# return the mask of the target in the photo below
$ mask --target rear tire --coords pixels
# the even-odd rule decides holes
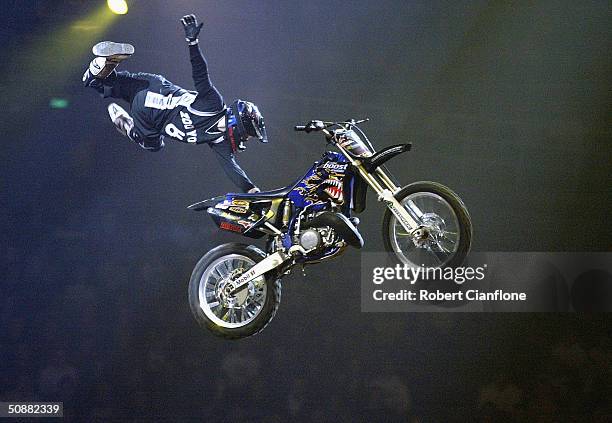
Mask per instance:
[[[458,228],[459,239],[455,250],[449,258],[438,267],[456,267],[461,265],[464,261],[471,247],[472,235],[472,223],[467,208],[459,196],[446,186],[435,182],[422,181],[411,184],[401,189],[395,196],[400,203],[409,196],[421,193],[429,193],[442,199],[452,210],[456,219],[456,224]],[[383,240],[386,251],[390,253],[395,261],[410,265],[407,261],[406,257],[396,251],[398,248],[397,242],[393,242],[391,226],[395,226],[396,218],[390,210],[386,209],[384,216],[382,228]],[[420,263],[412,263],[412,265],[420,266]],[[423,210],[423,212],[428,212],[428,210]]]
[[[238,257],[234,260],[243,259],[253,263],[250,267],[243,269],[246,270],[266,257],[265,253],[252,245],[229,243],[216,247],[203,256],[194,268],[189,284],[189,303],[192,314],[200,326],[209,330],[215,335],[227,339],[239,339],[253,335],[261,331],[273,318],[280,304],[281,294],[281,281],[268,275],[263,275],[265,287],[261,285],[260,290],[266,294],[263,304],[256,312],[255,317],[251,320],[245,319],[246,323],[241,326],[235,323],[220,321],[213,312],[205,296],[201,295],[209,279],[203,281],[203,277],[213,273],[215,263],[223,263],[224,258]],[[241,316],[245,311],[239,311]],[[227,308],[221,307],[221,311]]]

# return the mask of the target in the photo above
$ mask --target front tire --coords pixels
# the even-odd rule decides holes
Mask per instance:
[[[415,220],[423,225],[429,238],[416,242],[405,231],[397,219],[388,208],[385,212],[382,228],[385,249],[390,253],[401,263],[415,267],[423,266],[430,267],[457,267],[463,263],[471,247],[472,233],[472,222],[466,207],[458,195],[444,185],[434,182],[416,182],[401,189],[395,197],[411,215]]]
[[[238,275],[243,273],[265,258],[265,253],[251,245],[228,243],[219,246],[210,251],[200,259],[193,271],[189,285],[189,303],[192,314],[200,326],[210,330],[214,335],[228,339],[235,339],[244,338],[258,333],[272,320],[279,306],[281,297],[281,287],[280,280],[266,275],[261,276],[250,283],[248,288],[233,296],[227,298],[221,294],[222,286],[230,275],[234,278]]]

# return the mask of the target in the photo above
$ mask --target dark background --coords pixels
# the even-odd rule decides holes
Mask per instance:
[[[372,118],[364,128],[377,147],[411,140],[414,151],[391,163],[391,170],[405,184],[418,180],[436,180],[456,189],[472,212],[475,251],[608,251],[611,245],[610,224],[612,8],[609,1],[275,1],[134,1],[127,16],[109,17],[102,1],[18,1],[2,2],[1,124],[0,293],[0,401],[63,401],[68,419],[79,421],[502,421],[610,421],[611,321],[608,314],[368,314],[360,312],[357,251],[284,279],[282,305],[274,321],[260,335],[238,342],[223,341],[198,328],[189,312],[186,293],[191,270],[201,255],[218,244],[241,239],[218,231],[208,216],[185,210],[186,205],[233,189],[207,147],[171,143],[159,153],[148,153],[119,135],[107,117],[106,102],[80,84],[93,44],[102,39],[131,42],[137,50],[123,68],[164,74],[175,83],[192,89],[191,71],[178,18],[193,11],[206,22],[200,38],[214,82],[228,102],[237,97],[256,101],[266,118],[271,144],[252,146],[238,158],[253,180],[266,190],[285,185],[301,175],[325,148],[322,138],[293,133],[292,125],[312,119]],[[381,250],[382,209],[371,196],[360,226],[369,252]],[[53,97],[68,99],[68,109],[49,108]]]

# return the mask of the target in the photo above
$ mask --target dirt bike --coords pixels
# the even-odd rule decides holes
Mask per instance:
[[[358,125],[369,119],[328,122],[317,120],[295,127],[296,131],[324,133],[327,143],[339,151],[326,151],[301,179],[283,188],[257,193],[230,193],[193,204],[187,208],[197,211],[206,210],[220,228],[252,238],[267,237],[265,251],[255,246],[236,243],[223,244],[211,250],[200,259],[192,273],[189,286],[189,301],[191,310],[197,322],[219,336],[232,339],[247,337],[261,331],[273,318],[281,300],[281,278],[297,266],[309,265],[341,255],[348,246],[362,248],[364,239],[357,228],[359,220],[351,215],[365,210],[367,187],[371,188],[386,207],[382,228],[385,249],[400,262],[409,266],[454,267],[462,263],[471,247],[472,224],[467,210],[461,199],[447,187],[434,182],[418,182],[399,188],[384,165],[388,160],[411,149],[411,144],[392,145],[377,152]]]

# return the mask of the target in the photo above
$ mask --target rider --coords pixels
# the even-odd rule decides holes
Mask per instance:
[[[254,136],[262,142],[267,142],[267,135],[262,115],[253,103],[237,99],[227,108],[222,97],[210,81],[207,64],[198,46],[198,35],[204,23],[198,23],[194,14],[181,18],[188,46],[196,91],[188,91],[170,82],[160,75],[140,72],[115,71],[116,66],[134,53],[134,47],[129,44],[106,41],[96,44],[92,50],[97,57],[93,59],[83,76],[84,85],[94,88],[104,97],[122,99],[130,104],[132,116],[114,102],[107,107],[110,117],[117,129],[146,150],[157,151],[162,148],[166,137],[182,142],[198,144],[208,144],[215,152],[224,170],[233,183],[245,192],[253,193],[259,191],[235,160],[235,151],[246,149],[244,142]]]

